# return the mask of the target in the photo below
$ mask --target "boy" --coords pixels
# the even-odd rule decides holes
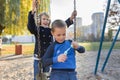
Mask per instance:
[[[65,40],[66,36],[66,23],[64,21],[60,20],[55,20],[52,24],[51,32],[54,38],[55,38],[55,42],[52,43],[48,48],[45,54],[42,58],[43,67],[44,66],[48,66],[52,65],[52,69],[50,77],[50,80],[77,80],[76,74],[75,70],[76,66],[75,54],[75,50],[76,50],[81,53],[84,53],[85,52],[85,48],[81,46],[79,46],[76,42],[68,40]]]

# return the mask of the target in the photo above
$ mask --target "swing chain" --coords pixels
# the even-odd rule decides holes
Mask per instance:
[[[38,45],[37,43],[38,47],[38,54],[39,62],[38,66],[40,71],[39,70],[39,75],[40,77],[42,72],[43,72],[42,68],[41,57],[40,59],[41,55],[41,48],[40,35],[40,31],[39,18],[39,10],[38,12],[39,8],[39,4],[38,0],[36,0],[36,19],[37,31],[37,39]],[[42,79],[41,78],[41,80],[42,80]]]
[[[38,10],[40,10],[40,5],[39,4],[40,4],[40,2],[38,2],[38,0],[36,0],[37,4],[36,4],[36,26],[37,26],[37,39],[38,41],[37,42],[39,43],[37,45],[38,45],[38,58],[39,58],[38,68],[39,68],[39,73],[36,75],[36,80],[49,80],[47,79],[47,75],[43,72],[43,68],[42,67],[44,67],[42,66],[42,62],[41,62],[41,42],[40,42],[40,25],[39,25],[39,11]],[[40,1],[40,0],[39,1]]]
[[[74,14],[74,39],[76,42],[76,16]],[[76,11],[76,0],[74,0],[74,11]]]

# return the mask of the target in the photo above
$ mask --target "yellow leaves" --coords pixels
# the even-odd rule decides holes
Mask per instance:
[[[4,31],[4,35],[6,34],[17,35],[21,35],[28,34],[29,32],[27,29],[28,16],[28,12],[32,9],[31,5],[32,7],[32,0],[15,0],[15,3],[14,0],[9,0],[7,4],[6,3],[5,12],[6,12],[5,15],[6,20],[5,23],[7,25]],[[39,4],[39,9],[38,11],[39,13],[43,12],[47,12],[49,15],[50,11],[50,0],[38,0]],[[14,12],[11,11],[15,10],[14,11]],[[12,16],[9,16],[10,15]]]
[[[39,12],[45,12],[50,13],[50,0],[40,0],[39,8]]]

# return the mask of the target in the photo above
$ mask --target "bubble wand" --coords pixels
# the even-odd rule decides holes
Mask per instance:
[[[66,55],[67,55],[69,50],[74,47],[73,46],[72,44],[64,53]]]

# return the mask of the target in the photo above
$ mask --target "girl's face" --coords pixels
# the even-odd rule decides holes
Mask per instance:
[[[61,43],[64,42],[64,41],[66,37],[66,28],[64,27],[62,28],[55,28],[53,33],[52,31],[52,34],[57,42]]]
[[[41,26],[48,27],[50,22],[49,17],[45,15],[42,15],[41,18]]]

